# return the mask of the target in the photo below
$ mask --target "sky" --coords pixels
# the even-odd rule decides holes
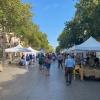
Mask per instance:
[[[33,18],[33,22],[34,22],[38,25],[39,25],[41,31],[47,34],[48,38],[49,41],[52,46],[55,47],[58,45],[57,39],[63,30],[64,28],[65,22],[68,21],[72,20],[75,14],[75,9],[76,11],[75,6],[76,0],[21,0],[25,3],[30,3],[32,7],[32,13],[36,15]]]

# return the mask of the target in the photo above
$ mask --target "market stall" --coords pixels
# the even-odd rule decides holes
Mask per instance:
[[[6,50],[4,51],[10,53],[13,52],[11,53],[16,52],[14,53],[19,52],[31,52],[33,51],[27,48],[22,47],[20,44],[15,47],[11,48],[4,49]]]
[[[23,48],[20,44],[15,47],[5,49],[5,52],[9,52],[7,53],[14,52],[18,52],[18,50]]]
[[[5,64],[12,63],[17,64],[20,60],[22,55],[24,54],[22,53],[29,52],[33,52],[27,48],[22,47],[20,44],[15,47],[5,49],[5,51],[9,57],[8,56],[8,60],[7,58],[5,63],[7,63]]]
[[[94,51],[92,52],[96,51],[94,52],[100,51],[100,42],[96,41],[93,37],[91,37],[83,43],[79,45],[75,46],[74,50],[81,51]]]
[[[33,54],[35,55],[36,58],[36,55],[40,52],[36,50],[31,47],[26,48],[32,52],[27,52]]]
[[[78,58],[80,59],[79,60],[78,63],[80,60],[81,66],[79,69],[79,71],[81,78],[82,81],[84,76],[86,77],[99,78],[100,78],[100,60],[97,56],[96,58],[96,52],[100,52],[100,42],[96,41],[93,37],[91,37],[83,43],[79,45],[76,45],[71,48],[70,49],[70,50],[76,52],[74,53],[78,52],[82,52],[82,56]],[[83,57],[84,52],[86,54],[86,58]]]

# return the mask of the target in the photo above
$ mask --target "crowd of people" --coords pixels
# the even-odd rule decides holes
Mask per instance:
[[[25,54],[27,55],[23,54],[19,63],[20,66],[27,66],[33,63],[34,61],[35,63],[35,55],[33,54]]]
[[[40,70],[46,69],[47,75],[51,74],[50,73],[50,69],[51,65],[52,62],[56,62],[58,67],[58,69],[63,69],[65,73],[65,76],[67,84],[70,85],[72,80],[72,75],[75,71],[76,74],[77,72],[80,77],[81,79],[80,72],[81,67],[84,67],[82,66],[87,67],[96,68],[100,68],[100,59],[94,55],[92,54],[87,54],[84,58],[83,55],[79,54],[80,56],[72,54],[60,53],[56,54],[52,53],[49,53],[45,55],[41,54],[39,56],[39,66]],[[74,66],[78,66],[77,68]]]
[[[75,65],[75,61],[72,55],[66,54],[62,54],[60,53],[56,54],[52,53],[54,54],[49,53],[45,54],[47,55],[41,54],[38,55],[39,67],[40,70],[43,71],[45,70],[46,75],[48,75],[49,77],[50,73],[51,63],[52,63],[56,62],[58,65],[58,69],[63,69],[65,73],[65,78],[68,85],[70,85],[72,80],[73,68],[74,70]]]
[[[30,65],[36,61],[37,63],[38,61],[39,66],[39,70],[44,72],[46,76],[49,76],[50,75],[50,71],[51,65],[52,63],[56,63],[57,66],[59,70],[60,69],[64,70],[65,74],[65,78],[68,85],[70,85],[72,81],[72,77],[73,71],[76,65],[79,65],[81,68],[81,64],[86,64],[84,65],[91,63],[89,64],[93,66],[93,64],[98,65],[96,64],[100,65],[99,63],[100,63],[99,59],[97,57],[93,57],[93,55],[91,56],[87,56],[87,58],[84,58],[86,59],[79,57],[81,56],[76,56],[73,54],[69,55],[71,54],[61,53],[57,53],[59,54],[53,53],[48,53],[46,54],[40,53],[36,56],[32,54],[22,55],[21,60],[19,64],[23,66],[27,66]]]

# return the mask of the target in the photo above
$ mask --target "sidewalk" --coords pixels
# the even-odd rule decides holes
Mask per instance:
[[[3,72],[0,72],[0,83],[3,82],[5,82],[13,79],[13,75],[14,76],[21,74],[24,74],[28,71],[26,69],[18,68],[18,66],[7,66],[3,68]]]

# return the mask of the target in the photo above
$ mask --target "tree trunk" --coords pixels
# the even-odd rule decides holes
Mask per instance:
[[[2,39],[3,37],[2,42],[2,52],[3,50],[2,59],[2,63],[0,69],[0,71],[3,71],[3,69],[5,66],[5,59],[6,61],[5,56],[5,52],[6,44],[6,40],[5,36],[6,38],[6,33],[4,32],[2,32]]]

